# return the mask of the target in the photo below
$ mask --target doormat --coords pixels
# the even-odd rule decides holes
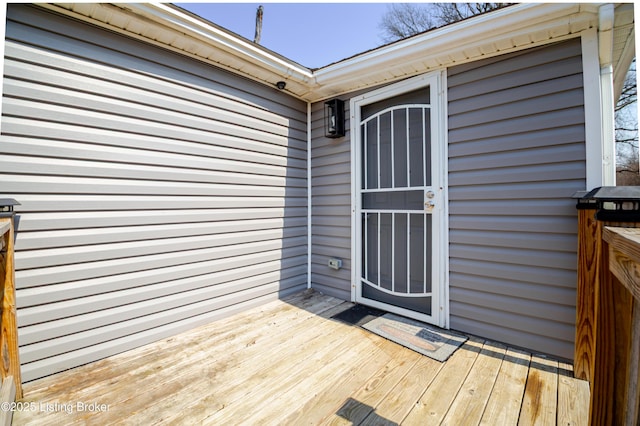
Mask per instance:
[[[352,307],[335,315],[331,316],[332,319],[336,319],[351,325],[362,326],[366,323],[385,314],[385,311],[359,304],[357,304]]]
[[[376,334],[429,357],[442,362],[446,361],[468,338],[467,336],[449,331],[414,320],[399,316],[390,313],[386,313],[362,325],[362,327]]]

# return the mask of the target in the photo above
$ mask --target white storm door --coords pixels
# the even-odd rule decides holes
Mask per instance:
[[[355,221],[356,233],[356,301],[365,304],[441,326],[445,325],[443,310],[442,266],[445,260],[441,249],[444,190],[441,180],[440,132],[438,126],[437,76],[417,79],[414,87],[405,83],[402,87],[406,92],[395,94],[389,92],[355,101],[356,137]]]

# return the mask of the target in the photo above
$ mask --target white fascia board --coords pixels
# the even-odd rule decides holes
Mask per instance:
[[[326,87],[353,79],[363,79],[363,73],[371,73],[371,70],[385,70],[392,64],[403,64],[418,59],[423,62],[444,52],[467,49],[471,46],[491,44],[517,33],[537,31],[541,28],[557,25],[556,19],[562,18],[562,22],[567,23],[567,17],[573,17],[569,21],[575,22],[597,16],[598,4],[562,4],[556,3],[534,4],[529,3],[512,6],[437,29],[390,45],[320,69],[315,72],[316,81],[319,87]]]
[[[137,14],[177,30],[185,34],[199,39],[209,44],[220,48],[242,59],[267,69],[277,74],[306,83],[312,82],[313,75],[310,69],[271,53],[255,44],[246,41],[194,17],[184,13],[168,4],[156,3],[148,3],[146,4],[127,4],[123,6]]]
[[[188,14],[169,4],[140,4],[126,3],[120,4],[98,3],[44,3],[37,6],[86,22],[153,44],[196,58],[262,83],[273,84],[281,80],[288,82],[286,92],[295,97],[302,99],[306,97],[315,85],[315,80],[311,70],[204,20]],[[215,58],[202,56],[200,50],[216,51]]]
[[[336,95],[398,80],[430,71],[571,37],[591,26],[598,26],[598,10],[601,4],[577,3],[564,4],[554,3],[528,3],[511,6],[450,25],[376,49],[318,70],[313,71],[202,19],[187,13],[172,5],[159,3],[113,5],[108,13],[121,13],[122,22],[135,22],[131,29],[114,26],[108,18],[91,17],[92,13],[86,12],[81,16],[71,10],[72,5],[41,5],[92,22],[100,22],[111,29],[209,61],[255,80],[272,84],[280,80],[288,81],[287,92],[298,98],[314,102]],[[210,48],[222,53],[214,60],[199,56],[198,48]],[[185,43],[175,46],[169,41],[177,37],[199,44],[190,51],[183,50]],[[137,28],[152,27],[162,37],[152,39],[139,34]]]

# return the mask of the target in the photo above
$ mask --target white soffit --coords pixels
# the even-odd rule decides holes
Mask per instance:
[[[531,3],[519,4],[465,20],[378,48],[313,71],[229,31],[170,4],[147,3],[143,4],[118,4],[74,3],[70,4],[41,4],[41,6],[199,59],[260,82],[272,85],[281,80],[286,81],[286,92],[301,99],[313,102],[361,89],[388,83],[437,69],[469,62],[577,36],[586,29],[598,26],[598,9],[601,4],[557,3]],[[621,39],[613,46],[619,55],[635,48],[629,44],[629,30],[633,41],[633,9],[618,18],[618,11],[627,11],[617,6],[616,16],[623,31],[615,32]]]
[[[615,5],[615,14],[613,26],[613,50],[612,54],[614,74],[614,96],[616,100],[620,96],[626,75],[632,61],[635,56],[635,35],[634,12],[634,3],[623,3]]]

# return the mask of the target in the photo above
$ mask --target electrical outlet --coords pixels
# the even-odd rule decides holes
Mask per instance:
[[[338,270],[342,267],[342,260],[337,258],[330,258],[328,262],[328,266],[333,269]]]

